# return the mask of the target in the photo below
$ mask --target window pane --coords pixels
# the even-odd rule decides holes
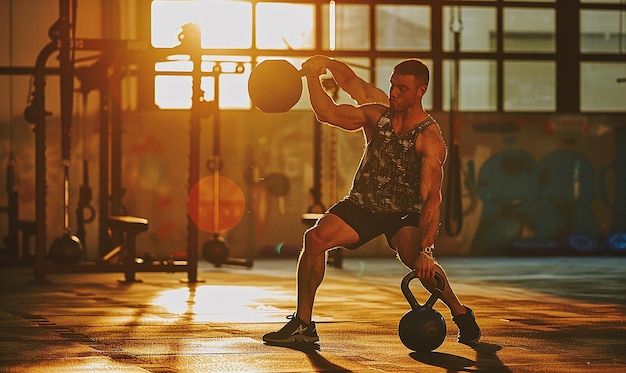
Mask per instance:
[[[195,20],[194,14],[197,7],[195,2],[183,1],[176,2],[155,0],[151,5],[151,42],[154,47],[159,48],[172,48],[180,44],[178,37],[181,27],[186,24]]]
[[[583,10],[581,13],[581,52],[594,53],[623,53],[626,49],[626,30],[623,29],[626,24],[626,12],[595,10]]]
[[[426,51],[431,49],[431,12],[429,6],[418,6],[408,5],[404,6],[396,5],[376,5],[376,49],[381,50],[393,50],[412,51],[419,50]]]
[[[157,75],[155,78],[155,104],[162,109],[191,109],[192,78],[189,76],[171,76]]]
[[[394,67],[404,59],[390,59],[382,58],[376,60],[375,82],[376,86],[389,94],[390,88],[390,79]],[[423,107],[427,110],[432,108],[432,89],[430,85],[422,101]],[[422,59],[422,60],[428,67],[430,71],[431,81],[432,82],[434,73],[432,60]]]
[[[626,112],[626,82],[618,83],[618,79],[623,80],[626,76],[626,63],[615,63],[590,62],[581,64],[581,111],[609,111]]]
[[[194,67],[194,63],[187,58],[179,60],[172,60],[163,62],[159,62],[155,63],[155,71],[164,72],[170,71],[171,72],[192,72]]]
[[[213,1],[209,2],[199,2],[199,22],[202,32],[202,48],[234,48],[243,49],[252,47],[252,4],[244,2],[222,1]]]
[[[495,8],[489,7],[450,7],[448,6],[443,8],[443,51],[454,51],[454,35],[453,30],[457,30],[460,20],[462,27],[461,31],[460,50],[466,52],[492,52],[496,50],[495,34],[496,28],[496,13]]]
[[[250,109],[252,105],[250,101],[247,89],[247,84],[251,69],[251,62],[242,63],[230,62],[220,62],[221,75],[219,75],[220,83],[218,95],[219,95],[219,107],[222,109]],[[207,82],[203,81],[203,88],[205,92],[204,97],[208,100],[215,100],[215,92],[214,79],[207,79]],[[212,69],[215,63],[205,62],[206,66]],[[239,73],[237,68],[242,68]]]
[[[549,9],[509,8],[505,8],[503,13],[504,43],[504,50],[507,52],[555,52],[555,9]]]
[[[479,61],[461,60],[459,67],[459,95],[458,108],[462,111],[495,111],[497,108],[496,91],[496,65],[495,61]],[[453,90],[454,64],[450,59],[443,62],[443,106],[444,110],[450,110],[452,94]]]
[[[259,49],[276,49],[280,50],[295,49],[315,49],[315,6],[311,4],[266,3],[265,3],[259,3],[256,7],[256,44]]]
[[[160,48],[171,48],[180,44],[178,37],[182,26],[190,22],[198,23],[201,30],[203,48],[234,48],[241,49],[250,48],[252,44],[252,9],[250,3],[239,2],[214,1],[210,2],[154,0],[151,6],[151,19],[152,23],[151,32],[152,46]]]
[[[550,61],[505,61],[504,66],[504,111],[552,111],[556,110],[556,95],[555,91],[556,81],[556,70],[555,63]]]
[[[370,47],[370,38],[369,5],[341,5],[337,4],[335,8],[335,50],[368,50]],[[327,50],[330,49],[329,6],[325,4],[322,8],[322,48]]]
[[[247,91],[247,83],[251,68],[250,57],[235,56],[202,55],[201,71],[206,73],[219,71],[220,86],[219,99],[219,108],[240,109],[249,109],[251,105]],[[182,72],[192,73],[195,64],[185,56],[170,56],[170,61],[155,63],[154,70],[160,73],[155,79],[155,103],[162,109],[187,109],[191,108],[192,83],[191,76],[178,75]],[[201,87],[204,92],[204,100],[209,101],[215,100],[215,84],[213,76],[203,76],[201,80]]]

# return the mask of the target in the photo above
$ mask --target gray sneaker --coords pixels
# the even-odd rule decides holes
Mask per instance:
[[[263,337],[263,341],[270,343],[313,343],[319,341],[319,337],[317,333],[315,324],[313,321],[309,324],[304,323],[301,319],[299,319],[295,313],[286,317],[291,320],[282,328],[278,331],[265,334]]]

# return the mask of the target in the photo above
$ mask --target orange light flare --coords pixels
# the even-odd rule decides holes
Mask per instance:
[[[240,221],[245,213],[245,198],[242,189],[232,180],[223,176],[208,176],[201,179],[191,187],[188,197],[188,213],[194,223],[202,230],[211,233],[218,233],[230,230],[236,226]]]

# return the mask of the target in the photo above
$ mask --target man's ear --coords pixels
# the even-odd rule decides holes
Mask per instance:
[[[423,97],[425,94],[427,90],[427,86],[425,85],[423,85],[418,88],[418,92],[420,95],[420,97]]]

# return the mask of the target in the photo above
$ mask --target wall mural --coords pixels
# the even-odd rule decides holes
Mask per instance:
[[[538,171],[537,163],[529,153],[523,150],[505,150],[494,155],[484,163],[478,175],[477,192],[483,203],[483,207],[479,225],[471,248],[471,253],[482,254],[495,254],[501,251],[513,240],[533,235],[530,231],[534,230],[536,220],[533,205],[539,196]]]
[[[525,149],[505,149],[490,155],[480,168],[475,185],[476,192],[482,203],[479,223],[470,246],[470,255],[535,255],[565,253],[597,253],[599,249],[620,250],[624,249],[624,233],[626,229],[626,132],[623,128],[616,131],[615,160],[602,167],[594,167],[588,155],[578,150],[586,146],[567,147],[551,151],[538,159]],[[609,225],[607,217],[594,211],[594,206],[600,202],[613,213]],[[604,151],[615,146],[604,143]],[[597,161],[597,154],[591,156]]]

